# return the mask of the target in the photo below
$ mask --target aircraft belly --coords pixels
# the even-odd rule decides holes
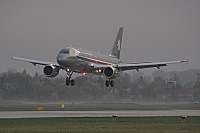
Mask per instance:
[[[73,71],[79,73],[85,72],[88,73],[93,73],[94,69],[93,66],[92,68],[90,62],[85,61],[81,60],[73,59],[69,59],[67,60],[59,61],[59,63],[62,67],[67,68],[69,68]]]
[[[65,68],[72,68],[70,69],[74,68],[72,69],[77,68],[81,68],[82,65],[80,64],[82,63],[77,60],[72,59],[68,59],[66,60],[62,60],[61,62],[61,60],[57,63],[60,63],[58,64]]]

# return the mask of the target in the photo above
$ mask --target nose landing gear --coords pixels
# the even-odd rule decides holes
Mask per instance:
[[[74,79],[70,80],[71,79],[67,77],[66,80],[66,84],[68,87],[71,83],[71,86],[74,86],[75,84],[75,80]]]
[[[71,83],[71,86],[74,86],[75,84],[75,80],[73,79],[71,79],[71,77],[73,73],[74,72],[69,69],[66,69],[66,71],[69,76],[70,77],[66,77],[66,84],[68,87]]]

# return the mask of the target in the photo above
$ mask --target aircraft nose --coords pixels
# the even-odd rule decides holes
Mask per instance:
[[[57,57],[57,62],[61,62],[65,59],[63,55],[58,54]]]

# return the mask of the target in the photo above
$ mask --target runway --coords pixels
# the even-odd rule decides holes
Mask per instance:
[[[137,117],[156,116],[183,116],[181,115],[190,116],[200,116],[200,110],[141,110],[122,110],[118,111],[0,111],[0,118],[36,118],[55,117],[111,117],[114,115],[126,117]]]

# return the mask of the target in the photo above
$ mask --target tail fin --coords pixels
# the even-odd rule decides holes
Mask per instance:
[[[120,27],[118,33],[114,44],[111,51],[110,56],[113,56],[119,59],[120,57],[121,46],[122,42],[123,28],[124,27]]]

